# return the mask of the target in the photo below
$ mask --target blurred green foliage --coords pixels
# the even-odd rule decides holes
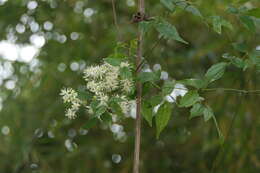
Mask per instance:
[[[130,119],[123,124],[128,137],[126,141],[122,142],[114,140],[112,132],[104,127],[95,127],[86,134],[81,128],[86,122],[88,118],[87,113],[81,110],[79,118],[72,121],[65,118],[64,113],[65,108],[59,95],[60,88],[69,86],[75,88],[82,88],[83,81],[81,73],[84,66],[95,63],[106,57],[112,52],[118,41],[129,42],[136,37],[137,26],[131,23],[131,17],[136,11],[136,2],[131,0],[123,1],[116,1],[117,16],[120,32],[113,24],[112,4],[110,0],[81,0],[38,0],[36,9],[28,9],[29,0],[10,0],[0,5],[0,40],[10,39],[10,33],[14,35],[16,44],[29,44],[31,34],[45,35],[46,42],[40,51],[38,56],[29,63],[14,61],[10,62],[13,68],[12,75],[8,78],[3,78],[0,87],[0,95],[2,102],[2,108],[0,112],[0,172],[7,173],[25,173],[30,172],[49,173],[118,172],[131,172],[132,166],[134,139],[134,120]],[[206,123],[201,119],[189,120],[189,109],[174,109],[170,123],[157,141],[155,137],[155,130],[151,129],[147,122],[143,122],[141,164],[141,172],[161,172],[165,173],[176,172],[190,173],[199,172],[208,173],[214,167],[213,172],[220,173],[255,173],[260,171],[260,142],[259,138],[260,122],[258,108],[260,100],[259,94],[242,94],[220,91],[214,92],[203,92],[203,96],[212,108],[227,141],[221,148],[213,120]],[[259,11],[260,4],[258,0],[198,0],[188,1],[201,12],[193,9],[185,11],[180,7],[170,12],[157,0],[149,0],[146,4],[146,11],[151,16],[161,16],[174,25],[183,39],[190,44],[184,44],[170,40],[160,40],[155,30],[147,33],[145,37],[145,57],[150,65],[161,64],[163,70],[168,72],[171,77],[177,80],[189,78],[200,78],[212,64],[223,61],[222,54],[227,53],[245,59],[250,52],[260,45],[260,26]],[[259,68],[255,67],[244,70],[230,66],[222,79],[211,85],[212,88],[219,87],[255,90],[260,88]],[[17,24],[22,24],[22,16],[39,24],[39,30],[32,32],[31,24],[25,24],[25,32],[17,33]],[[5,83],[11,79],[16,79],[15,89],[7,89]],[[112,161],[112,154],[119,154],[122,158],[119,164]],[[43,28],[47,20],[53,24],[53,28],[49,31]],[[0,57],[0,66],[9,61]],[[258,10],[249,10],[257,7]],[[75,64],[80,67],[75,69]]]

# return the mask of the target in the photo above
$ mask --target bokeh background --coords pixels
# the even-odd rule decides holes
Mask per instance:
[[[128,42],[136,37],[137,26],[131,23],[131,17],[136,12],[137,4],[135,0],[116,0],[116,7],[119,32],[114,25],[111,0],[0,0],[0,173],[27,173],[31,172],[40,173],[110,173],[118,172],[122,173],[131,172],[133,155],[134,139],[134,120],[130,118],[121,125],[111,129],[104,126],[98,126],[88,130],[83,128],[87,118],[86,112],[82,111],[76,120],[67,120],[64,115],[65,108],[59,95],[60,89],[64,87],[78,88],[84,84],[81,73],[83,69],[90,64],[97,63],[112,52],[117,42],[122,41]],[[260,115],[259,110],[260,94],[242,94],[219,91],[202,93],[213,109],[222,131],[226,138],[224,145],[220,147],[218,135],[213,121],[205,122],[200,118],[189,120],[189,109],[175,109],[168,127],[163,132],[159,140],[155,139],[155,129],[149,127],[147,123],[143,121],[142,132],[141,173],[170,173],[174,172],[183,173],[207,173],[211,171],[218,173],[256,173],[260,171]],[[233,24],[234,30],[223,29],[221,36],[213,31],[212,27],[198,17],[181,10],[169,15],[158,0],[149,0],[146,4],[146,11],[151,16],[167,16],[167,20],[175,25],[181,35],[190,45],[185,45],[174,41],[158,40],[158,34],[154,31],[149,32],[145,39],[145,55],[151,67],[155,64],[160,64],[170,77],[177,80],[187,78],[202,76],[211,65],[222,60],[221,54],[228,52],[240,57],[243,55],[232,48],[232,43],[246,43],[249,50],[260,49],[260,20],[255,18],[255,33],[244,27],[236,14],[229,13],[229,7],[251,8],[260,6],[259,0],[197,0],[192,1],[206,18],[212,15],[222,16]],[[210,86],[253,90],[260,89],[260,80],[259,73],[255,68],[244,71],[231,67],[227,71],[222,79]],[[157,47],[152,46],[158,41]]]

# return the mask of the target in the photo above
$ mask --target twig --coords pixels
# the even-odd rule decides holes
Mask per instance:
[[[244,90],[229,88],[209,88],[207,89],[202,89],[202,91],[218,91],[219,90],[224,91],[237,92],[245,94],[254,93],[258,93],[259,92],[260,94],[260,90]]]
[[[137,105],[136,110],[136,116],[135,135],[135,145],[134,158],[133,169],[133,173],[139,173],[140,157],[140,153],[141,135],[141,105],[142,89],[142,85],[140,81],[137,81],[136,86],[137,90],[137,94],[136,105]],[[143,37],[144,33],[139,28],[138,33],[138,45],[137,49],[136,66],[137,67],[139,66],[142,60],[143,48]],[[145,0],[138,0],[138,9],[141,14],[145,14]],[[138,76],[141,70],[139,67],[136,72]]]

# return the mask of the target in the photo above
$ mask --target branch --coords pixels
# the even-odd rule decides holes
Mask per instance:
[[[242,90],[238,89],[226,88],[210,88],[206,89],[201,89],[204,91],[216,91],[220,90],[224,91],[237,92],[245,94],[256,93],[260,93],[260,90]]]
[[[140,157],[140,153],[141,135],[141,105],[142,89],[142,85],[140,81],[137,81],[136,85],[137,91],[136,106],[137,104],[136,111],[136,116],[135,135],[135,145],[134,158],[133,169],[133,173],[139,173]],[[138,33],[138,45],[137,50],[136,65],[137,69],[136,73],[137,75],[140,73],[141,69],[137,67],[139,67],[142,61],[143,47],[143,33],[139,28]],[[145,14],[145,10],[144,1],[146,0],[138,0],[138,9],[141,14]]]

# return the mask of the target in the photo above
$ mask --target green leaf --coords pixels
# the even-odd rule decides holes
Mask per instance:
[[[252,63],[252,64],[256,65],[260,65],[260,51],[256,51],[258,50],[250,52],[249,57],[249,58]]]
[[[221,78],[223,75],[225,71],[226,67],[228,64],[224,62],[220,62],[222,63],[215,64],[209,68],[205,75],[205,77],[209,80],[207,81],[212,82]]]
[[[177,30],[174,25],[171,24],[166,21],[161,19],[160,21],[159,19],[159,21],[154,24],[156,25],[154,25],[156,29],[164,38],[168,39],[172,39],[183,43],[187,44],[189,43],[185,41],[185,40],[181,38]]]
[[[176,6],[181,9],[191,13],[196,16],[198,16],[202,18],[203,17],[198,9],[194,6],[189,3],[191,2],[186,1],[182,0],[184,1],[176,0],[160,0],[163,5],[172,12],[175,10]]]
[[[153,113],[153,107],[146,101],[145,100],[142,104],[142,110],[141,108],[142,112],[142,115],[151,127],[152,127]]]
[[[207,87],[208,82],[206,81],[208,80],[196,79],[191,78],[193,79],[186,79],[179,81],[178,82],[188,86],[196,87],[194,88],[199,89]]]
[[[153,21],[143,21],[139,23],[139,28],[144,32],[142,33],[147,33],[153,26]]]
[[[182,107],[189,107],[193,105],[197,102],[202,100],[202,99],[199,95],[197,91],[192,90],[187,93],[181,98],[179,106]]]
[[[117,114],[115,115],[123,116],[124,114],[122,111],[122,110],[119,104],[120,101],[116,101],[116,99],[112,98],[111,98],[109,102],[109,106],[111,107],[113,113]]]
[[[232,24],[230,22],[219,16],[211,16],[210,19],[212,23],[214,31],[218,33],[219,34],[221,34],[222,30],[222,26],[226,27],[231,30],[233,29]]]
[[[108,57],[110,58],[105,58],[104,61],[113,66],[120,66],[120,65],[123,60],[118,58],[112,58]]]
[[[104,106],[100,106],[100,108],[99,106],[95,112],[95,116],[97,117],[100,117],[102,114],[106,112],[106,107]]]
[[[163,97],[160,95],[154,95],[156,96],[152,96],[149,100],[150,103],[152,107],[159,105],[163,100]]]
[[[156,119],[156,126],[157,130],[156,135],[158,140],[160,134],[162,131],[167,125],[170,119],[171,114],[172,110],[172,104],[171,104],[167,102],[166,102],[162,105],[161,105],[155,117]]]
[[[248,46],[244,43],[232,43],[232,45],[234,49],[244,53],[248,52]]]
[[[239,12],[239,11],[236,7],[232,6],[228,6],[227,11],[228,12],[234,14],[238,14]]]
[[[142,83],[149,82],[157,81],[161,78],[153,72],[142,72],[140,73],[139,74],[139,75],[137,79]]]
[[[124,79],[128,79],[132,78],[132,73],[128,67],[122,67],[124,68],[120,68],[120,76]]]
[[[132,55],[132,57],[136,55],[137,48],[138,42],[137,44],[137,39],[134,39],[130,41],[129,50],[129,56],[131,57]]]
[[[128,50],[128,47],[126,43],[124,42],[117,42],[117,43],[114,49],[114,53],[109,57],[120,59],[124,59],[126,57],[125,55]]]
[[[203,113],[205,108],[202,104],[198,103],[197,103],[193,105],[192,109],[190,109],[190,117],[189,118],[191,119],[195,117],[201,116]]]
[[[244,62],[244,66],[243,71],[244,71],[248,68],[250,68],[255,65],[253,63],[250,59],[246,59]]]
[[[112,116],[108,113],[107,112],[105,113],[100,117],[102,121],[103,122],[107,124],[111,124],[112,120]]]
[[[192,5],[190,5],[186,7],[185,10],[192,13],[193,15],[198,16],[202,18],[203,17],[199,10],[194,6]]]
[[[236,66],[236,67],[241,68],[243,69],[245,66],[245,64],[243,60],[239,58],[233,58],[235,59],[231,59],[231,63]]]
[[[214,117],[214,114],[212,110],[209,106],[206,106],[203,112],[204,117],[204,121],[207,121],[213,117]]]
[[[172,0],[160,0],[161,4],[165,7],[172,12],[174,11],[175,7],[175,5],[174,5]]]
[[[164,81],[164,83],[162,89],[162,93],[163,95],[167,95],[171,93],[172,92],[174,88],[176,83],[174,82],[176,81],[171,80],[168,80]]]
[[[244,61],[241,59],[235,56],[233,56],[227,53],[226,53],[222,55],[222,57],[228,60],[234,65],[239,68],[240,68],[244,69],[246,65],[245,61]]]
[[[240,16],[240,18],[239,16],[240,20],[246,28],[252,32],[255,32],[256,29],[253,19],[250,18],[252,17],[246,16]]]
[[[97,111],[98,107],[98,105],[101,103],[97,100],[92,100],[91,104],[90,102],[90,107],[93,109],[94,113]]]
[[[97,117],[93,117],[95,118],[92,118],[89,120],[87,122],[83,127],[87,129],[89,129],[93,127],[98,123],[99,119]]]
[[[252,16],[258,18],[260,18],[260,8],[253,8],[255,9],[248,10],[246,13],[246,15]]]
[[[79,99],[84,101],[87,100],[91,99],[93,96],[93,94],[88,91],[83,90],[79,90],[77,91]]]

